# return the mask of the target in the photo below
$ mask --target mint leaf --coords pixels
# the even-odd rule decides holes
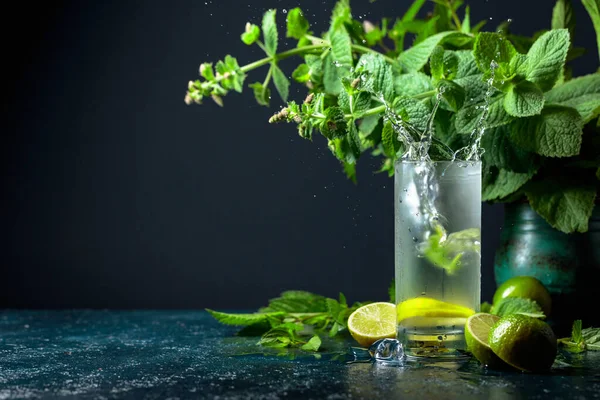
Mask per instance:
[[[226,55],[223,61],[219,61],[216,66],[217,73],[225,77],[220,81],[224,89],[230,90],[232,89],[238,92],[242,92],[243,88],[243,84],[246,76],[241,70],[236,59],[230,55]]]
[[[413,72],[418,71],[425,66],[435,48],[446,40],[453,38],[463,38],[468,36],[462,33],[449,31],[436,34],[426,39],[420,43],[401,53],[398,59],[401,65],[406,71]]]
[[[583,125],[583,120],[577,111],[572,108],[561,106],[547,106],[540,115],[532,117],[518,119],[512,124],[511,139],[515,145],[522,147],[525,150],[535,152],[541,155],[549,157],[564,157],[573,156],[579,154],[582,141]]]
[[[382,133],[381,142],[383,146],[384,154],[388,157],[392,159],[396,159],[398,151],[401,149],[401,144],[393,127],[390,121],[387,121],[383,127]]]
[[[570,45],[570,39],[568,30],[564,29],[550,31],[544,34],[534,42],[527,55],[527,71],[526,76],[527,80],[536,84],[544,91],[550,90],[558,80],[562,72]]]
[[[567,29],[572,37],[574,33],[576,21],[574,11],[572,5],[571,0],[558,0],[553,10],[552,21],[552,29]]]
[[[322,124],[322,128],[321,130],[324,136],[329,139],[333,139],[338,138],[345,137],[346,133],[346,124],[345,115],[342,109],[338,107],[333,106],[326,109],[325,114],[326,119]]]
[[[545,219],[552,227],[566,233],[581,232],[586,232],[588,229],[588,222],[593,210],[596,193],[596,187],[592,182],[585,184],[579,183],[572,180],[568,182],[553,178],[547,178],[541,181],[531,182],[525,189],[527,198],[533,210]]]
[[[431,111],[424,103],[409,97],[400,96],[395,99],[393,106],[394,110],[401,116],[404,121],[409,123],[413,127],[421,131],[426,131]]]
[[[433,51],[430,57],[430,68],[432,77],[437,80],[443,79],[444,75],[444,67],[443,63],[444,59],[444,55],[445,49],[441,46],[436,46]]]
[[[583,343],[582,328],[582,322],[581,320],[577,320],[573,322],[572,333],[571,339],[574,343],[579,344]]]
[[[211,81],[215,79],[212,63],[202,63],[200,67],[200,75],[206,79],[206,80]]]
[[[465,101],[466,93],[464,89],[456,83],[452,81],[443,79],[439,81],[437,86],[441,91],[442,97],[444,101],[442,104],[443,108],[452,110],[456,112],[461,109]]]
[[[484,112],[484,104],[476,104],[460,109],[456,115],[455,125],[458,133],[470,133],[475,130]],[[504,96],[500,95],[490,99],[488,116],[485,121],[486,128],[492,128],[508,124],[515,119],[507,113],[503,105]]]
[[[366,111],[370,109],[370,105],[372,100],[370,93],[366,92],[359,92],[354,94],[352,104],[351,111],[350,111],[355,118],[360,118]]]
[[[507,126],[503,126],[486,130],[481,140],[481,146],[486,150],[483,155],[483,159],[487,166],[494,166],[500,169],[506,169],[513,172],[528,173],[536,168],[536,155],[526,151],[514,145],[510,140],[510,128]]]
[[[394,81],[394,89],[397,96],[414,96],[433,90],[431,79],[428,75],[420,72],[414,72],[407,74],[403,74],[396,77]]]
[[[492,306],[491,304],[487,302],[482,302],[480,306],[480,312],[483,313],[491,313]]]
[[[259,39],[260,35],[260,29],[257,25],[251,24],[247,24],[245,32],[241,35],[241,40],[247,45],[251,45],[257,41]]]
[[[471,77],[476,75],[481,77],[481,72],[478,67],[474,56],[473,52],[468,50],[454,51],[453,53],[457,56],[458,60],[458,64],[456,76],[456,79]]]
[[[351,11],[350,7],[349,0],[339,0],[334,7],[331,17],[331,26],[336,28],[344,24],[352,21]]]
[[[502,317],[514,314],[523,314],[538,318],[546,318],[540,306],[535,301],[526,298],[512,297],[507,297],[502,299],[497,303],[492,306],[490,313]]]
[[[591,328],[586,328],[582,330],[581,335],[583,342],[585,343],[586,349],[591,350],[600,351],[600,328],[593,328],[589,327]]]
[[[588,123],[598,115],[598,107],[600,107],[600,74],[592,74],[573,79],[561,85],[555,87],[550,91],[546,93],[546,100],[548,103],[557,104],[574,108],[577,110],[583,119],[584,123]]]
[[[308,82],[311,78],[310,73],[310,67],[306,64],[302,63],[304,64],[301,64],[294,70],[292,74],[292,78],[296,81],[300,83],[304,83]]]
[[[527,81],[522,81],[516,85],[511,85],[504,99],[504,106],[508,114],[517,117],[526,117],[540,114],[545,103],[544,94],[534,83]]]
[[[278,45],[278,32],[276,22],[276,9],[271,9],[264,13],[262,23],[262,27],[265,47],[267,52],[269,56],[273,56],[276,54]]]
[[[262,313],[240,314],[233,314],[220,312],[209,309],[206,309],[215,319],[221,323],[229,325],[234,325],[241,326],[250,325],[266,321],[271,317],[278,317],[284,314],[276,312],[272,313]]]
[[[257,83],[250,84],[249,87],[252,88],[255,96],[255,98],[259,105],[269,106],[270,100],[271,95],[269,87],[264,87],[262,83],[256,82]]]
[[[356,70],[356,73],[366,72],[368,75],[366,86],[371,87],[374,94],[383,96],[386,101],[392,101],[394,96],[394,79],[391,65],[388,64],[382,56],[369,53],[364,55],[359,59]]]
[[[477,65],[482,72],[489,73],[492,62],[508,64],[513,57],[517,52],[512,44],[507,40],[497,33],[484,32],[477,35],[475,42],[473,52]]]
[[[283,101],[287,102],[289,91],[290,82],[281,69],[273,62],[271,69],[272,68],[273,81],[278,92]]]
[[[350,36],[344,26],[340,26],[340,27],[330,30],[328,35],[331,45],[331,52],[334,63],[336,67],[349,71],[353,64],[351,42]]]
[[[307,343],[301,346],[301,350],[311,351],[315,352],[318,351],[322,343],[321,339],[318,335],[314,335]]]
[[[343,90],[342,77],[345,71],[341,70],[334,61],[333,57],[330,52],[323,61],[323,68],[324,72],[323,77],[323,81],[326,94],[337,96]]]
[[[492,201],[502,199],[514,193],[526,184],[534,175],[535,171],[520,173],[501,168],[491,167],[484,171],[482,179],[482,201]]]
[[[362,148],[360,139],[358,129],[354,120],[350,120],[347,124],[348,133],[347,136],[347,140],[349,144],[350,148],[355,160],[359,158],[362,152]]]
[[[600,53],[600,0],[581,0],[586,9],[593,23],[596,32],[596,36],[598,47],[599,55]]]
[[[277,312],[310,313],[317,313],[327,311],[326,302],[326,297],[303,291],[287,291],[282,293],[279,297],[270,300],[268,306],[259,310],[262,312]]]
[[[303,14],[302,10],[298,7],[289,10],[287,18],[287,32],[286,36],[297,39],[301,39],[308,33],[309,27],[309,23]]]

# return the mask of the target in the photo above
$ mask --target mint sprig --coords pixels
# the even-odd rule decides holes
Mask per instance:
[[[243,43],[263,49],[265,57],[245,65],[230,55],[215,64],[203,63],[200,69],[201,78],[188,83],[186,103],[201,103],[208,97],[223,106],[223,97],[232,91],[242,92],[249,73],[263,67],[267,68],[264,78],[249,84],[259,105],[268,106],[273,103],[272,93],[277,92],[285,105],[270,119],[271,123],[286,122],[296,124],[301,137],[311,141],[316,133],[322,135],[349,179],[356,181],[356,164],[365,152],[384,158],[378,171],[393,175],[395,162],[408,150],[402,140],[421,140],[423,131],[434,136],[428,155],[433,160],[448,159],[469,144],[469,138],[485,118],[482,195],[485,201],[511,202],[527,196],[533,208],[553,226],[566,233],[586,231],[592,191],[597,192],[597,148],[594,137],[600,112],[600,73],[574,78],[568,63],[582,54],[582,49],[572,46],[575,23],[571,0],[557,0],[549,24],[552,29],[528,38],[511,32],[510,21],[503,22],[495,32],[481,32],[484,22],[471,21],[470,7],[462,8],[463,1],[437,0],[428,18],[418,17],[429,2],[417,0],[398,19],[382,18],[380,22],[360,21],[353,18],[349,0],[338,0],[332,11],[329,28],[320,36],[312,32],[310,23],[300,8],[289,10],[286,17],[285,36],[296,41],[293,48],[283,49],[276,10],[267,10],[259,26],[249,22],[241,36]],[[567,197],[558,199],[547,179],[569,182],[571,176],[585,176],[581,183],[572,184]],[[596,28],[600,32],[600,0],[582,0]],[[290,99],[292,76],[292,80],[307,88],[306,100]],[[289,57],[298,57],[299,62],[293,70],[285,71],[279,63]],[[430,129],[426,124],[439,93],[442,100]],[[405,39],[408,34],[415,36],[412,45],[408,47]],[[399,131],[408,132],[409,137],[399,138]],[[559,167],[569,164],[569,171]]]
[[[582,329],[582,320],[576,320],[573,324],[571,337],[559,339],[558,343],[564,346],[565,349],[571,352],[578,353],[588,350],[593,351],[600,351],[600,328],[593,328],[593,327]]]
[[[329,298],[304,291],[286,291],[276,298],[270,300],[268,306],[264,307],[253,313],[227,313],[206,309],[217,321],[224,324],[245,327],[240,331],[240,335],[261,336],[257,344],[263,346],[281,348],[299,348],[309,351],[318,351],[322,343],[321,335],[335,336],[346,330],[348,317],[359,307],[368,303],[356,303],[351,306],[348,305],[345,297],[341,292],[338,299]]]

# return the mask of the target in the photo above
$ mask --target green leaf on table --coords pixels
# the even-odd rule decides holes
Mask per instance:
[[[582,328],[582,321],[580,320],[576,320],[573,324],[572,330],[572,334],[571,338],[574,343],[578,344],[583,343]]]
[[[484,113],[484,104],[475,104],[459,110],[456,116],[455,125],[458,133],[472,133],[476,128]],[[503,105],[504,95],[498,95],[489,100],[489,108],[487,117],[485,120],[485,128],[492,128],[508,124],[515,119],[507,113]]]
[[[441,32],[426,39],[422,42],[401,53],[398,59],[401,65],[406,71],[413,72],[418,71],[426,65],[435,48],[446,40],[453,38],[458,38],[467,37],[469,36],[459,32],[451,31],[447,31],[445,32]]]
[[[304,16],[302,10],[298,7],[289,10],[287,17],[287,31],[286,36],[292,38],[298,39],[302,39],[308,32],[310,27],[308,20]]]
[[[534,170],[522,173],[518,172],[514,172],[507,169],[491,166],[485,170],[482,179],[482,201],[496,201],[504,198],[516,192],[526,184],[535,174]]]
[[[271,94],[269,87],[264,87],[261,82],[256,82],[249,85],[250,88],[252,88],[255,96],[255,98],[259,105],[269,106]]]
[[[545,104],[544,94],[534,83],[527,81],[522,81],[515,85],[511,85],[504,99],[504,106],[508,114],[517,117],[526,117],[540,114]]]
[[[497,303],[492,306],[490,313],[498,316],[502,318],[513,314],[523,314],[537,318],[546,318],[541,308],[538,303],[528,298],[512,297],[507,297],[502,299]]]
[[[276,9],[270,9],[264,14],[262,22],[262,28],[264,40],[264,44],[268,55],[273,56],[277,53],[278,43],[278,31],[276,21]]]
[[[568,30],[564,29],[560,29],[547,32],[537,39],[530,49],[527,55],[527,68],[526,79],[538,85],[542,91],[547,91],[551,89],[558,80],[563,70],[570,45],[570,39]]]
[[[321,338],[317,335],[315,335],[311,337],[308,342],[301,346],[301,350],[311,351],[315,352],[318,351],[322,343]]]
[[[581,335],[583,342],[585,343],[586,349],[591,350],[600,351],[600,328],[595,328],[589,327],[591,328],[586,328],[582,330]]]
[[[248,24],[245,31],[241,36],[241,40],[247,45],[251,45],[257,41],[259,39],[260,35],[260,28],[256,25],[252,24]]]
[[[490,72],[492,62],[499,64],[508,64],[517,52],[512,44],[498,33],[484,32],[477,35],[475,42],[473,52],[477,65],[482,72],[486,73]]]
[[[290,84],[289,80],[285,75],[281,69],[274,62],[272,65],[272,71],[273,81],[278,92],[283,101],[287,102],[288,97],[289,93],[289,88]]]
[[[558,0],[553,10],[552,21],[552,29],[567,29],[572,37],[574,33],[575,29],[576,21],[575,14],[573,9],[571,0]]]
[[[588,229],[588,222],[593,210],[596,196],[596,187],[591,178],[589,183],[581,183],[577,181],[577,177],[573,177],[570,181],[554,178],[548,178],[528,184],[525,190],[527,198],[533,210],[545,219],[552,227],[566,233],[581,232],[586,232]]]
[[[315,313],[327,311],[326,302],[326,297],[305,291],[285,291],[279,297],[271,299],[267,307],[260,309],[261,312],[282,312],[305,313]]]
[[[581,0],[591,18],[596,33],[596,37],[598,48],[599,54],[600,56],[600,0]]]
[[[250,325],[262,322],[267,320],[271,317],[278,317],[284,314],[278,312],[268,313],[252,313],[244,314],[226,313],[215,311],[210,309],[206,309],[215,319],[221,323],[229,325],[243,326]]]
[[[534,152],[547,157],[567,157],[579,154],[582,141],[583,127],[583,121],[577,110],[569,107],[559,106],[553,106],[545,107],[540,115],[516,120],[512,125],[511,136],[512,142],[525,150]]]
[[[397,96],[414,96],[433,90],[433,85],[429,76],[421,72],[414,72],[412,73],[398,75],[394,80],[394,89]]]
[[[583,119],[584,123],[588,123],[598,115],[600,104],[600,74],[596,73],[576,78],[554,88],[546,93],[546,102],[550,104],[557,104],[574,108],[577,110]]]

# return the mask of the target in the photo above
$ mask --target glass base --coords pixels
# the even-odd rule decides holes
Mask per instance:
[[[404,354],[407,358],[430,359],[453,359],[453,360],[470,357],[466,350],[466,345],[464,337],[464,333],[462,329],[443,329],[437,328],[425,330],[420,329],[417,331],[399,327],[398,337],[403,346]]]

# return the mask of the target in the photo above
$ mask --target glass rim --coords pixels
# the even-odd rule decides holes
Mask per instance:
[[[467,164],[472,165],[482,164],[482,160],[474,160],[470,161],[456,160],[450,161],[452,160],[441,160],[437,161],[431,160],[427,161],[419,160],[409,160],[397,159],[394,164],[446,164],[463,163]]]

